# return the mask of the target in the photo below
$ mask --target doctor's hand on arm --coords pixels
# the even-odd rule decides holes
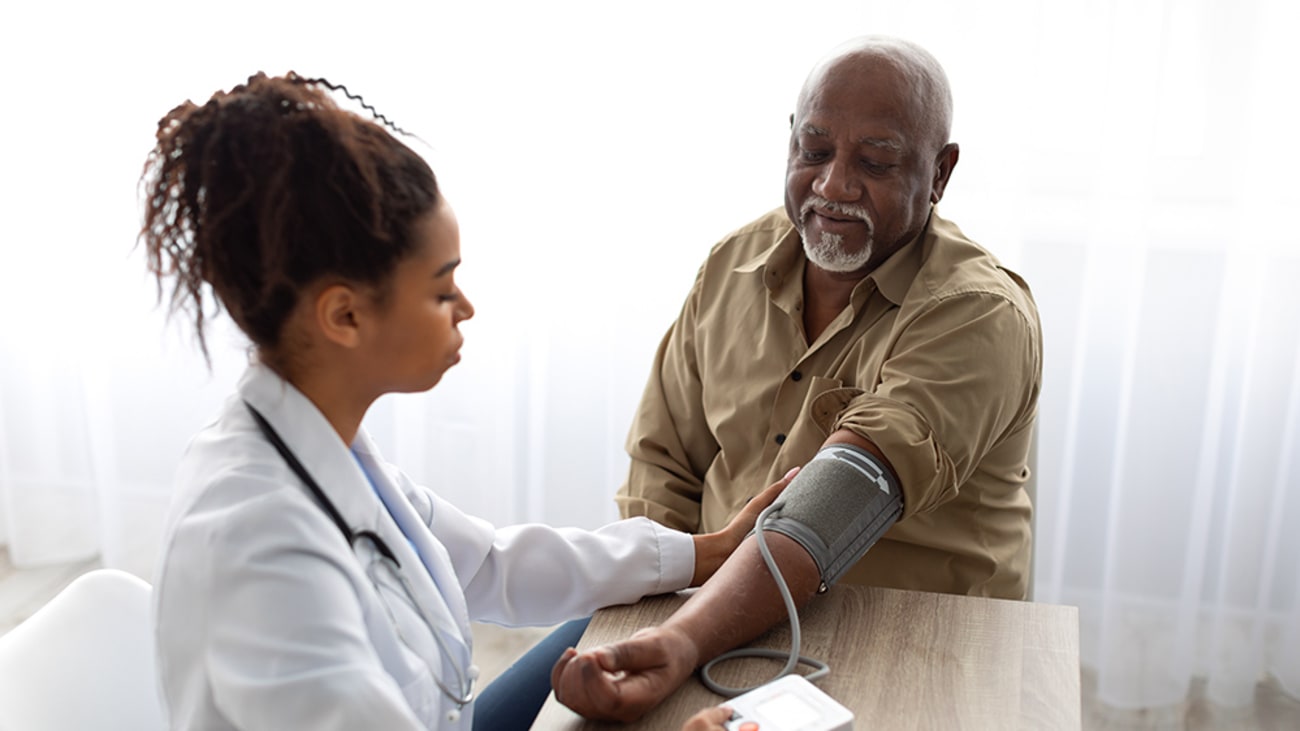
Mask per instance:
[[[774,502],[799,471],[797,467],[787,472],[782,478],[749,500],[741,511],[721,531],[693,536],[695,553],[695,569],[690,586],[695,587],[704,584],[742,543],[753,528],[758,515]]]

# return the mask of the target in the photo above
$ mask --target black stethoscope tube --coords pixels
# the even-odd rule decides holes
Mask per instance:
[[[263,415],[245,400],[245,405],[253,417],[261,432],[315,497],[348,542],[349,547],[353,547],[358,539],[367,538],[380,554],[391,561],[394,569],[393,573],[414,602],[410,588],[400,570],[400,563],[384,540],[371,530],[354,531],[347,524],[331,501]],[[467,683],[460,670],[456,669],[458,684],[463,692],[453,693],[430,669],[430,675],[441,692],[459,707],[448,714],[448,720],[455,722],[459,717],[459,709],[470,703],[474,696],[474,676],[470,676]],[[419,610],[441,652],[446,656],[450,653],[443,640],[423,612]],[[390,615],[390,620],[396,627],[396,619]]]
[[[262,433],[311,492],[347,540],[350,547],[354,545],[359,538],[367,538],[383,556],[391,560],[398,569],[402,565],[382,538],[370,530],[354,531],[346,524],[334,505],[269,423],[252,405],[245,401],[245,405],[253,417]]]

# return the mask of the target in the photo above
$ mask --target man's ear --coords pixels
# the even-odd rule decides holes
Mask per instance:
[[[360,342],[358,307],[360,303],[359,292],[344,284],[335,284],[325,288],[316,296],[314,312],[316,324],[326,339],[346,348],[356,347]]]
[[[955,143],[947,143],[935,158],[935,168],[930,197],[932,203],[937,203],[941,200],[947,184],[959,158],[959,146]]]

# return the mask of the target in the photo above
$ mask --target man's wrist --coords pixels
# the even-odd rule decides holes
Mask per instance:
[[[666,623],[653,630],[661,635],[665,644],[670,648],[670,657],[683,661],[682,672],[671,690],[675,690],[678,685],[691,675],[698,666],[702,663],[700,647],[685,629],[672,623],[672,616]]]

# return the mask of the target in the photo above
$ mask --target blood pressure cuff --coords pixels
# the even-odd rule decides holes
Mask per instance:
[[[802,469],[777,499],[762,528],[784,534],[801,544],[815,560],[821,575],[823,590],[832,585],[895,523],[902,513],[901,491],[897,479],[879,459],[867,451],[854,445],[840,443],[825,446]]]

